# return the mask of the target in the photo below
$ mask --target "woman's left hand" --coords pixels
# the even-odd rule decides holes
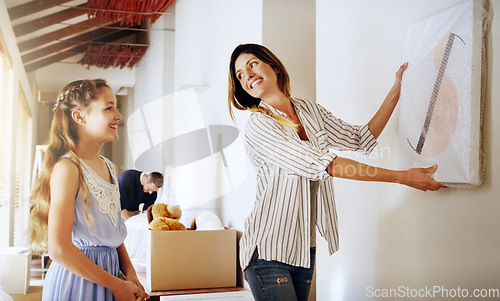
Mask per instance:
[[[396,79],[394,84],[379,109],[368,123],[369,128],[374,137],[377,139],[385,127],[397,104],[399,100],[401,92],[401,83],[403,74],[409,64],[407,62],[400,66],[400,67],[396,73]]]
[[[405,62],[404,64],[400,66],[400,67],[396,73],[396,84],[400,84],[402,80],[402,77],[404,72],[408,66],[408,62]]]

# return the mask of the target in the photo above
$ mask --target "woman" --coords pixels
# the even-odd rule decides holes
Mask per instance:
[[[257,170],[257,189],[255,207],[245,223],[245,232],[240,242],[240,263],[256,300],[307,300],[313,275],[315,255],[315,225],[328,243],[330,254],[338,250],[337,218],[333,193],[333,177],[339,177],[367,181],[395,182],[422,190],[437,190],[443,186],[428,175],[436,170],[437,166],[397,171],[366,165],[349,159],[336,156],[333,149],[371,152],[376,145],[376,139],[381,133],[389,119],[399,99],[402,75],[408,64],[402,65],[396,74],[396,81],[380,108],[366,126],[350,125],[337,118],[317,103],[291,96],[289,75],[281,61],[266,47],[254,44],[244,44],[236,47],[232,54],[229,69],[229,92],[228,101],[230,113],[234,120],[232,107],[253,112],[248,121],[245,134],[247,150],[250,160]]]
[[[47,253],[47,248],[52,261],[44,281],[43,300],[143,300],[149,297],[139,281],[123,243],[127,232],[121,217],[116,165],[98,154],[103,144],[118,139],[117,128],[122,117],[117,108],[117,101],[112,91],[103,79],[97,80],[81,80],[70,83],[63,88],[59,95],[55,108],[49,135],[49,140],[43,163],[44,168],[33,190],[29,236],[30,244],[35,253]],[[120,278],[121,271],[126,279]]]

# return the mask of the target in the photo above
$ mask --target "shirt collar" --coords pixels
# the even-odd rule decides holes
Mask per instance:
[[[273,107],[272,105],[268,104],[261,100],[259,104],[259,106],[269,109],[273,114],[277,114],[283,116],[283,117],[287,117],[289,116],[285,113]],[[298,102],[296,98],[292,97],[289,98],[292,100],[292,104],[298,115],[301,110],[301,107],[299,102]]]

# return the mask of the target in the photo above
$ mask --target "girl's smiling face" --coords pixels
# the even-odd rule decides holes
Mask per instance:
[[[105,142],[110,141],[114,141],[118,139],[118,135],[117,130],[120,119],[121,120],[122,116],[117,108],[117,101],[115,96],[111,89],[107,87],[103,87],[98,92],[97,99],[91,103],[88,109],[84,110],[85,120],[84,126],[89,134],[101,139]]]
[[[274,91],[275,92],[280,92],[277,82],[277,72],[268,64],[257,58],[254,54],[246,53],[241,53],[235,62],[235,74],[243,89],[250,95],[256,98],[263,99]]]

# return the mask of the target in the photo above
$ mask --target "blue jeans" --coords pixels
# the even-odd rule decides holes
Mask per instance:
[[[307,301],[309,294],[314,271],[316,248],[311,248],[310,252],[311,256],[311,263],[310,268],[297,267],[276,261],[267,261],[258,258],[258,251],[256,249],[248,266],[244,271],[245,277],[251,289],[254,299],[258,301],[264,300],[269,301],[276,301],[280,300],[287,301]]]

